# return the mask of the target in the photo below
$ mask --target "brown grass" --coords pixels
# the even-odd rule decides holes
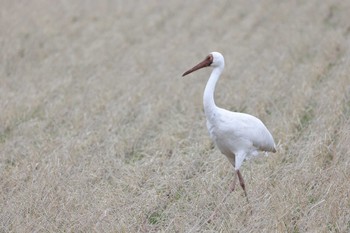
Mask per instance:
[[[350,232],[350,40],[349,1],[279,1],[275,0],[253,1],[83,1],[13,1],[5,0],[1,2],[0,27],[0,189],[0,232],[288,232]],[[220,107],[254,114],[264,121],[278,142],[278,153],[246,163],[242,168],[251,202],[247,204],[240,188],[230,196],[212,223],[205,222],[225,194],[233,177],[233,170],[224,156],[211,144],[206,130],[202,104],[202,93],[210,71],[204,70],[187,78],[180,78],[182,73],[212,51],[221,51],[226,59],[226,68],[216,90],[216,101]]]

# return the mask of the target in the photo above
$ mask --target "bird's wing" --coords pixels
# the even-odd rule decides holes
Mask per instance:
[[[275,144],[274,140],[272,136],[264,124],[257,118],[249,114],[232,112],[222,109],[224,110],[222,120],[225,126],[227,133],[234,134],[234,137],[237,138],[244,139],[251,143],[257,149],[262,151],[275,152]]]

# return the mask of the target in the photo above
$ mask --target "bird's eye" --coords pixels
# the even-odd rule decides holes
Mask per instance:
[[[208,55],[206,59],[207,60],[210,62],[210,65],[213,61],[213,56],[212,55]]]

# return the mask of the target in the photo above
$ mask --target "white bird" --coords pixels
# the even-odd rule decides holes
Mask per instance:
[[[237,112],[233,112],[217,107],[214,100],[214,93],[216,84],[224,68],[225,63],[222,54],[218,52],[212,52],[201,62],[186,72],[182,76],[187,75],[199,69],[206,67],[212,67],[213,69],[204,91],[203,99],[204,109],[207,122],[207,127],[211,138],[219,149],[228,159],[233,166],[237,175],[235,176],[229,193],[234,192],[237,177],[248,201],[244,180],[239,170],[244,160],[249,157],[258,155],[259,151],[272,152],[276,152],[276,146],[273,137],[261,120],[251,115]],[[223,201],[224,202],[227,196],[226,195]]]

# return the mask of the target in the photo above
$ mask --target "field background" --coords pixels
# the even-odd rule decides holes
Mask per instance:
[[[198,1],[19,1],[1,0],[0,16],[0,232],[275,232],[350,232],[350,1],[280,1],[276,0]],[[212,223],[206,223],[207,219],[226,193],[233,176],[233,169],[226,159],[211,143],[206,129],[202,103],[202,94],[211,69],[204,69],[182,79],[181,74],[201,60],[212,51],[221,51],[226,58],[226,68],[216,88],[216,101],[218,106],[234,111],[242,111],[256,116],[263,120],[273,135],[278,146],[278,153],[244,163],[241,170],[246,182],[250,203],[246,202],[240,187],[227,200]]]

